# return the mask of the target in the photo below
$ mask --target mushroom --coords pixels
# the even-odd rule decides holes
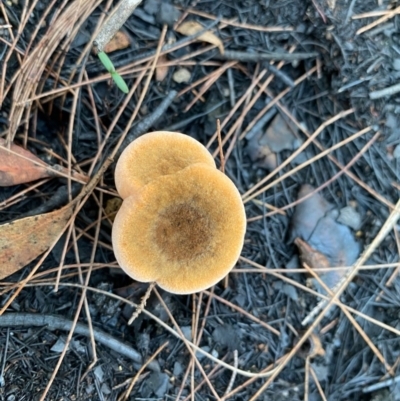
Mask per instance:
[[[163,131],[159,131],[146,134],[133,141],[122,153],[116,165],[115,174],[115,182],[118,193],[124,199],[131,195],[137,194],[141,187],[158,177],[175,173],[192,164],[199,163],[204,163],[209,166],[215,168],[215,162],[209,151],[197,141],[191,137],[180,133]]]
[[[236,263],[242,250],[246,226],[246,216],[241,196],[232,181],[218,170],[203,163],[196,163],[174,174],[161,176],[142,188],[136,195],[127,197],[118,212],[113,225],[112,239],[115,256],[122,269],[135,280],[143,282],[155,282],[162,288],[174,294],[188,294],[197,292],[212,286],[226,276]]]

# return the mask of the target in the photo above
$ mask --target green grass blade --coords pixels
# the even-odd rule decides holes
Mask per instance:
[[[99,51],[98,56],[101,62],[108,72],[112,74],[115,73],[115,68],[112,62],[108,56],[105,52],[100,52]]]
[[[129,89],[125,81],[124,80],[118,73],[115,72],[111,74],[112,78],[113,79],[115,83],[122,92],[126,94],[129,92]]]

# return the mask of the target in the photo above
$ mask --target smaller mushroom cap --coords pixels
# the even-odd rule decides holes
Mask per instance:
[[[211,154],[203,145],[193,138],[187,135],[174,132],[158,131],[143,135],[128,145],[121,155],[116,165],[115,174],[115,180],[116,188],[120,196],[124,199],[129,196],[137,193],[142,187],[158,177],[175,173],[195,163],[204,163],[209,166],[215,168],[215,162]]]
[[[115,219],[112,232],[112,239],[115,256],[122,269],[135,280],[145,282],[156,281],[160,287],[172,293],[181,294],[189,294],[203,290],[215,284],[228,274],[238,260],[242,249],[246,227],[246,216],[241,196],[232,181],[221,172],[204,164],[194,164],[175,174],[161,177],[153,181],[143,188],[137,196],[131,196],[125,199]]]

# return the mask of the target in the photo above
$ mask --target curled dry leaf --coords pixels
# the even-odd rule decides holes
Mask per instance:
[[[29,151],[15,144],[11,144],[10,151],[8,150],[5,139],[0,138],[0,186],[10,186],[33,181],[42,178],[49,177],[50,175],[45,163]]]
[[[194,35],[203,30],[205,28],[201,24],[195,21],[186,21],[180,24],[176,30],[183,35],[188,36]],[[203,41],[214,45],[218,47],[221,53],[224,54],[224,46],[222,41],[213,33],[209,31],[207,31],[200,35],[197,40]]]
[[[325,355],[325,351],[322,345],[321,338],[315,333],[310,333],[312,334],[308,337],[308,341],[304,344],[299,353],[302,357],[307,358],[305,357],[314,358],[317,356],[323,356]]]
[[[167,65],[163,65],[161,64],[166,64],[168,60],[166,55],[160,55],[155,72],[156,81],[158,82],[162,82],[166,77],[168,73],[169,68]]]
[[[0,226],[0,280],[16,272],[47,250],[64,228],[73,211],[73,205],[68,205],[63,208],[50,213],[25,218],[1,225]]]
[[[338,214],[334,207],[320,195],[316,193],[297,205],[292,220],[292,228],[291,235],[299,249],[301,259],[312,268],[317,268],[351,266],[355,262],[359,255],[360,251],[360,246],[350,229],[337,221]],[[320,277],[329,288],[333,288],[340,280],[345,273],[345,270],[339,270],[320,274]],[[297,198],[300,199],[309,194],[315,189],[309,185],[303,185],[300,190]],[[314,280],[312,280],[319,291],[324,292]]]

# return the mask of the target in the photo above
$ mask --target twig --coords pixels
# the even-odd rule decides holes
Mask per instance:
[[[179,40],[172,44],[166,44],[162,46],[160,54],[166,54],[167,52],[171,52],[193,42],[197,38],[208,31],[215,27],[219,22],[219,20],[216,20],[207,25],[200,31],[190,36],[185,37]],[[148,59],[152,57],[156,54],[156,50],[151,50],[141,54],[137,56],[132,57],[131,60],[138,62],[144,62]],[[115,67],[120,65],[124,65],[124,60],[119,61],[114,62]],[[100,69],[100,63],[99,65],[99,71]]]
[[[327,20],[325,15],[323,11],[319,5],[315,0],[312,0],[312,2],[317,11],[320,15],[322,19],[325,24],[327,23]]]
[[[271,27],[261,26],[243,23],[237,22],[232,20],[221,18],[221,23],[232,26],[253,30],[264,32],[282,32],[293,31],[292,27],[273,26]],[[183,10],[188,13],[211,19],[215,19],[218,18],[213,15],[200,11],[192,9],[186,9],[184,10],[181,6],[176,8]]]
[[[140,304],[137,306],[136,310],[132,315],[128,322],[128,325],[131,325],[133,322],[140,314],[144,309],[153,289],[155,289],[154,288],[156,284],[155,282],[151,282],[149,286],[141,300]]]
[[[276,329],[267,323],[251,314],[245,310],[234,304],[224,298],[217,295],[210,291],[204,289],[203,293],[226,305],[233,310],[234,310],[250,319],[278,336],[280,336],[280,331]]]
[[[249,401],[255,401],[270,385],[288,364],[325,316],[328,311],[337,300],[357,273],[358,269],[365,263],[376,248],[382,241],[395,224],[400,216],[400,199],[391,214],[374,240],[356,263],[347,276],[343,281],[339,283],[339,287],[334,289],[334,296],[329,299],[329,301],[322,303],[322,311],[319,306],[317,311],[313,316],[320,311],[319,315],[315,319],[296,344],[286,356],[284,360],[275,368],[272,374],[264,384],[259,389]]]
[[[254,373],[240,369],[236,369],[222,360],[215,357],[184,337],[182,332],[163,301],[159,298],[164,307],[171,319],[177,329],[175,330],[162,320],[145,309],[142,312],[149,317],[179,340],[182,340],[185,344],[196,352],[200,353],[212,361],[221,366],[232,371],[237,370],[237,373],[242,376],[252,378],[264,378],[272,376],[277,371],[278,367],[274,368],[271,366],[259,373]],[[86,289],[92,292],[101,294],[127,304],[134,307],[138,305],[127,299],[112,293],[95,288],[75,283],[70,283],[62,282],[59,286],[74,288]],[[49,286],[53,287],[55,283],[42,282],[39,284],[27,284],[26,287],[33,287],[38,285],[43,286]],[[315,292],[315,296],[323,297],[323,295]],[[348,307],[354,314],[358,312]],[[293,285],[299,285],[297,282],[293,281]],[[312,290],[305,287],[308,292],[312,292]],[[270,368],[272,370],[265,371]],[[0,321],[1,322],[3,318],[1,318]]]
[[[275,52],[257,53],[259,52],[252,53],[240,51],[229,50],[225,50],[224,54],[220,54],[215,58],[230,60],[235,60],[245,62],[257,62],[265,60],[283,60],[288,61],[303,60],[316,57],[320,54],[316,52],[302,53],[291,53]]]
[[[229,68],[227,71],[228,81],[229,89],[229,93],[231,108],[232,108],[235,106],[236,100],[235,88],[233,75],[232,68]]]
[[[208,386],[210,390],[213,394],[216,400],[221,400],[217,393],[214,387],[211,383],[207,375],[204,370],[203,365],[199,361],[194,351],[191,346],[195,345],[193,343],[189,346],[189,342],[185,337],[180,327],[173,316],[170,310],[156,289],[155,288],[155,293],[160,303],[163,307],[175,328],[176,328],[178,335],[185,344],[188,350],[191,355],[192,359],[197,366],[200,372]]]
[[[158,348],[155,352],[142,366],[138,371],[132,380],[128,388],[125,393],[120,399],[127,401],[129,397],[135,384],[138,380],[138,379],[144,370],[155,358],[168,344],[167,340],[165,343]]]
[[[193,121],[197,119],[210,114],[215,110],[219,108],[227,102],[227,100],[222,100],[222,101],[218,103],[201,113],[196,114],[184,120],[182,120],[176,123],[165,128],[166,131],[173,131],[178,130],[184,127],[185,127]]]
[[[0,320],[0,327],[11,327],[15,326],[30,327],[34,326],[35,327],[47,326],[48,330],[55,330],[70,331],[73,322],[60,316],[47,314],[48,315],[29,313],[8,313],[3,315]],[[142,364],[142,358],[139,352],[130,346],[116,339],[110,335],[96,328],[93,328],[94,337],[97,342],[126,357],[139,364]],[[77,323],[75,329],[75,334],[82,335],[88,337],[90,336],[90,331],[87,325],[81,323]],[[158,363],[148,363],[149,368],[155,371],[159,371],[159,367]]]
[[[221,125],[221,129],[230,122],[233,115],[246,100],[246,99],[250,97],[253,92],[253,91],[256,86],[264,76],[266,74],[267,70],[265,69],[261,71],[261,72],[254,80],[250,86],[248,87],[246,91],[236,103],[234,107],[230,110],[229,114],[226,116]],[[218,134],[216,130],[205,147],[209,148],[211,146],[217,137]]]
[[[400,84],[397,84],[390,86],[380,90],[370,92],[369,96],[371,100],[379,99],[386,96],[390,96],[392,95],[400,92]]]
[[[345,289],[350,281],[354,278],[360,268],[367,260],[388,234],[390,230],[392,230],[400,217],[400,199],[388,218],[375,238],[350,270],[332,290],[334,295],[329,302],[325,300],[320,301],[319,303],[302,322],[302,326],[308,324],[322,309],[327,310],[327,305],[332,305],[335,299],[337,299]]]
[[[64,185],[59,187],[56,191],[51,197],[51,198],[46,201],[41,205],[36,208],[34,208],[23,214],[18,216],[18,219],[41,214],[49,212],[61,207],[68,203],[69,199],[69,195],[68,190],[66,185]],[[78,194],[82,187],[81,184],[74,182],[71,187],[71,193],[72,199]]]
[[[252,217],[247,219],[247,223],[259,220],[265,217],[268,217],[274,214],[278,213],[278,210],[282,212],[291,208],[302,202],[306,199],[317,193],[329,185],[336,180],[343,174],[349,175],[349,169],[370,147],[377,140],[380,135],[379,130],[363,147],[357,155],[348,163],[344,166],[338,166],[340,170],[318,187],[305,196],[280,208],[277,210],[273,210],[264,214],[264,215]],[[347,140],[341,142],[343,146],[351,141],[351,139],[356,139],[353,135],[352,137],[347,138]],[[329,156],[329,152],[334,149],[330,148],[322,151],[327,153],[328,158]],[[280,181],[280,177],[271,185],[273,186]],[[291,170],[293,174],[298,171],[296,166],[296,169]],[[264,189],[266,190],[271,187],[269,183]],[[361,130],[360,132],[355,134],[356,135],[361,134]],[[315,157],[320,158],[321,154]],[[253,203],[256,199],[252,199]],[[287,177],[288,175],[284,176]]]
[[[386,283],[387,288],[388,287],[392,286],[393,282],[397,277],[400,271],[400,264],[399,262],[393,272],[389,278]],[[400,254],[400,236],[397,230],[395,229],[393,229],[396,241],[398,254]]]
[[[310,372],[312,376],[317,387],[319,393],[323,401],[327,401],[327,399],[324,393],[320,383],[319,382],[318,378],[312,366],[310,366]]]
[[[353,317],[350,313],[344,306],[341,302],[338,302],[338,305],[342,311],[367,344],[375,354],[376,356],[384,366],[387,371],[393,376],[393,370],[387,362],[382,354],[368,336],[362,328]],[[304,266],[312,276],[316,279],[319,284],[325,291],[329,296],[333,297],[334,293],[331,290],[315,271],[305,263],[304,262]]]
[[[350,18],[354,19],[362,19],[367,18],[384,16],[391,12],[391,10],[375,10],[377,11],[372,11],[354,15]],[[400,14],[400,9],[395,9],[397,10],[393,10],[398,14]]]
[[[304,401],[308,401],[309,399],[309,380],[310,362],[310,356],[307,356],[305,363],[305,372],[304,395]]]
[[[393,10],[390,11],[386,14],[377,20],[370,24],[358,30],[356,33],[358,35],[367,31],[382,23],[395,16],[400,12],[400,6],[399,6]]]
[[[263,115],[276,104],[282,109],[282,107],[279,102],[284,96],[290,92],[292,88],[288,87],[279,93],[278,95],[274,96],[265,88],[265,92],[272,100],[254,117],[252,121],[246,128],[240,136],[241,141],[246,135]],[[313,67],[301,76],[295,80],[296,86],[308,78],[317,71],[317,67]]]
[[[1,369],[0,376],[0,386],[2,387],[5,385],[4,376],[5,365],[7,360],[7,355],[9,343],[10,332],[10,328],[8,326],[7,332],[6,343],[4,348],[4,352]]]
[[[138,124],[134,126],[128,134],[119,148],[113,160],[118,160],[119,157],[123,150],[134,140],[138,137],[149,131],[149,130],[161,117],[172,103],[177,95],[177,91],[171,90],[169,94],[165,97],[154,111],[143,119]],[[106,156],[108,153],[108,149],[115,145],[115,141],[119,139],[119,138],[109,144],[108,148],[105,152]]]
[[[392,385],[400,382],[400,376],[396,376],[398,377],[393,378],[380,382],[378,382],[372,385],[363,388],[363,393],[367,393],[375,391]]]
[[[268,188],[265,187],[258,189],[260,187],[271,178],[280,170],[287,165],[305,149],[326,127],[354,112],[354,109],[349,109],[343,111],[339,113],[327,120],[322,123],[306,141],[283,162],[283,163],[261,180],[244,194],[243,193],[242,197],[245,203],[254,198],[263,192]],[[362,130],[355,134],[363,135],[372,128],[368,127],[364,130]],[[316,157],[320,158],[329,152],[325,151],[321,153]],[[335,145],[329,150],[332,151],[339,145]],[[280,180],[283,178],[281,176],[276,180]],[[308,163],[309,165],[309,161],[302,164]],[[342,143],[339,147],[343,145]]]
[[[314,290],[306,286],[279,273],[275,273],[275,269],[269,269],[262,266],[252,261],[241,256],[240,260],[245,262],[257,268],[261,274],[265,274],[270,275],[277,278],[318,298],[324,299],[329,302],[331,299],[330,297]],[[341,305],[350,312],[361,318],[378,326],[400,337],[400,331],[365,314],[340,302],[340,301],[335,299],[334,304],[337,305]],[[233,269],[233,271],[237,273],[246,272],[250,272],[250,269]],[[331,268],[332,272],[335,268]]]
[[[145,97],[157,64],[160,53],[165,37],[167,30],[167,25],[164,24],[154,58],[151,64],[149,73],[146,79],[135,108],[133,113],[130,118],[128,122],[129,126],[131,125],[137,116],[137,115]],[[119,152],[120,145],[121,146],[125,139],[126,138],[122,135],[117,144],[111,153],[111,157],[115,159],[115,155]],[[133,94],[132,89],[131,90],[130,95]]]
[[[225,396],[230,393],[231,389],[232,391],[233,386],[237,373],[236,369],[235,371],[232,372],[232,375],[229,383],[224,395]],[[238,352],[236,349],[233,351],[234,359],[234,365],[233,365],[237,370],[238,364]]]
[[[183,341],[183,342],[191,354],[197,365],[199,361],[195,355],[194,351],[202,354],[209,359],[227,369],[233,371],[237,371],[237,373],[245,377],[251,377],[264,378],[272,376],[276,372],[277,368],[272,369],[266,372],[258,373],[254,373],[237,368],[235,368],[210,354],[192,342],[186,339],[181,329],[162,298],[155,288],[155,293],[168,315],[176,330],[175,330],[169,326],[161,320],[146,310],[142,311],[147,315],[152,317],[151,318],[177,338]],[[120,299],[120,297],[114,296],[112,293],[107,295],[112,296],[117,299]],[[198,365],[200,371],[204,371],[200,365]],[[124,302],[129,303],[130,301],[123,299]],[[88,289],[94,291],[93,287]],[[98,289],[97,292],[101,292]],[[79,286],[75,284],[74,286]]]
[[[271,120],[276,116],[277,111],[275,107],[273,107],[273,108],[267,111],[257,122],[246,134],[246,139],[249,140],[261,132],[262,132],[263,127]]]
[[[100,52],[104,51],[105,46],[112,38],[130,16],[142,0],[121,0],[117,7],[113,10],[107,19],[104,23],[101,29],[94,42],[97,49]]]
[[[280,69],[276,67],[272,64],[268,63],[264,63],[265,67],[278,78],[289,87],[293,88],[294,87],[296,86],[296,83],[284,72]]]

